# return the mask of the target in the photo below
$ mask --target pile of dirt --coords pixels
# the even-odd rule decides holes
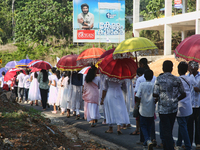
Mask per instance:
[[[149,64],[149,66],[154,73],[154,76],[157,76],[155,77],[159,76],[160,73],[163,73],[162,66],[162,65],[165,60],[169,60],[173,62],[173,69],[172,74],[176,76],[179,76],[177,67],[179,63],[180,62],[175,59],[177,58],[161,58],[163,59],[156,60],[156,61]]]
[[[15,102],[15,96],[10,92],[6,93],[0,93],[0,148],[5,150],[10,149],[18,149],[29,150],[27,149],[35,150],[33,149],[42,150],[49,150],[53,149],[58,150],[67,150],[74,149],[72,150],[87,149],[97,149],[95,150],[104,149],[108,149],[95,141],[89,141],[85,142],[78,138],[74,140],[64,135],[56,126],[51,124],[49,119],[42,116],[40,112],[34,109],[27,109]]]

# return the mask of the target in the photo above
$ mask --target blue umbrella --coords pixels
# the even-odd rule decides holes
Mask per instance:
[[[27,65],[33,60],[29,59],[23,59],[19,61],[18,61],[16,66],[14,67],[18,68],[22,68],[27,67]]]
[[[5,65],[6,70],[7,69],[15,68],[16,64],[17,66],[17,61],[11,61],[9,62]]]
[[[9,70],[5,68],[1,68],[0,71],[0,77],[2,77],[2,73],[4,70],[5,73]]]

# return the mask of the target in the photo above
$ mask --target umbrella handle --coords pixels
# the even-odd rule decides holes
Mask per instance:
[[[135,50],[135,55],[137,67],[138,67],[138,65],[137,54]]]

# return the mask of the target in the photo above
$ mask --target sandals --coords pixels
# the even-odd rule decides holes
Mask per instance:
[[[106,130],[105,133],[110,133],[110,134],[114,132],[112,131]]]
[[[120,135],[123,133],[121,131],[117,131],[117,134]]]
[[[77,115],[75,119],[75,120],[79,120],[80,119],[80,115]]]
[[[130,135],[139,135],[141,133],[139,131],[135,131],[132,133],[131,131]]]
[[[96,125],[96,123],[91,123],[91,127],[95,127]]]

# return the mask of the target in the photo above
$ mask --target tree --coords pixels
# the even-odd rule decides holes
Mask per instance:
[[[51,0],[33,0],[35,1],[30,1],[26,3],[26,4],[17,14],[15,18],[16,24],[15,31],[16,29],[16,41],[31,41],[29,40],[38,41],[43,41],[45,40],[47,36],[55,36],[58,38],[63,38],[67,36],[71,36],[72,34],[72,29],[70,28],[72,23],[72,2],[66,1],[62,2],[64,3],[59,3],[55,1]]]

